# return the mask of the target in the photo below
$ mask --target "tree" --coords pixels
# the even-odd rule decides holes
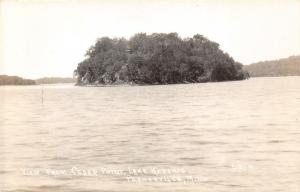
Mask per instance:
[[[112,39],[105,37],[98,39],[94,45],[90,47],[86,53],[87,58],[78,65],[75,71],[77,78],[79,84],[101,83],[108,84],[118,83],[122,82],[126,83],[149,84],[168,84],[177,83],[217,81],[238,80],[245,79],[246,75],[242,68],[240,63],[235,62],[228,54],[219,49],[219,44],[211,41],[198,33],[191,38],[181,39],[177,33],[155,33],[148,35],[145,33],[138,33],[128,40],[124,38],[116,38]]]

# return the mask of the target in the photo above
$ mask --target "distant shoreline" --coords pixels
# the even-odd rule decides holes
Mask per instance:
[[[253,77],[269,77],[290,76],[300,76],[300,56],[290,56],[290,57],[278,59],[279,60],[271,60],[258,62],[248,65],[244,65],[244,69],[249,72],[250,76]]]
[[[233,81],[212,82],[207,82],[183,83],[165,84],[138,84],[134,83],[130,84],[131,83],[110,84],[86,84],[68,83],[48,83],[42,84],[44,83],[38,84],[19,84],[13,85],[15,84],[9,84],[5,85],[1,84],[0,86],[32,86],[47,85],[45,86],[58,85],[71,84],[75,86],[82,87],[130,87],[147,86],[151,86],[170,85],[178,85],[197,84],[218,83],[234,82],[239,81],[244,81],[242,80],[235,80]],[[251,79],[262,78],[281,78],[296,77],[300,77],[300,75],[289,75],[287,76],[257,76],[251,77]]]
[[[75,79],[66,77],[46,77],[33,80],[34,79],[26,79],[18,76],[0,75],[0,86],[2,86],[6,85],[6,86],[10,85],[17,86],[34,85],[51,84],[70,83],[76,83]]]
[[[16,76],[0,75],[0,85],[21,85],[19,86],[28,85],[36,85],[36,82],[33,80],[29,79],[25,79],[21,77]]]

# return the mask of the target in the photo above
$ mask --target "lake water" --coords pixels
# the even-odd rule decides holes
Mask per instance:
[[[0,86],[0,191],[28,192],[43,191],[68,192],[87,191],[92,192],[143,191],[168,192],[198,191],[269,192],[300,192],[300,77],[278,77],[276,78],[253,78],[249,80],[232,82],[154,86],[100,87],[79,87],[71,85],[11,86]]]

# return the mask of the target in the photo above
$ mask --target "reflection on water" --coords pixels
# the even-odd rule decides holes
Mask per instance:
[[[42,86],[30,86],[18,87],[12,86],[0,87],[0,191],[131,191],[261,191],[284,191],[295,192],[300,190],[300,77],[282,77],[278,78],[256,78],[246,81],[216,83],[156,86],[112,87],[76,87],[72,85],[44,85],[44,96],[42,104]]]

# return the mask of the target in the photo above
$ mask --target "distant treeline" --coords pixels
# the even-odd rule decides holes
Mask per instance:
[[[74,72],[77,78],[78,85],[93,84],[114,84],[125,83],[148,84],[162,84],[189,83],[217,81],[241,80],[249,77],[247,73],[243,71],[243,67],[241,63],[236,62],[226,53],[219,49],[219,45],[198,34],[190,38],[181,39],[176,32],[167,34],[161,33],[156,33],[149,35],[145,33],[138,33],[128,40],[124,38],[116,38],[112,39],[108,37],[104,37],[97,40],[95,45],[91,46],[86,53],[86,59],[78,64],[77,68]]]
[[[34,85],[37,83],[33,80],[27,79],[20,78],[22,77],[14,76],[0,75],[0,85]]]
[[[24,79],[20,77],[16,76],[0,75],[0,85],[29,85],[44,84],[48,84],[65,83],[75,83],[75,79],[71,78],[53,77],[47,77],[34,80],[28,79]]]
[[[75,79],[71,78],[55,77],[43,77],[45,78],[40,78],[35,80],[37,84],[49,84],[64,83],[75,83]]]
[[[290,57],[277,60],[265,61],[259,62],[249,65],[245,65],[244,68],[246,70],[251,74],[249,75],[253,77],[274,76],[299,76],[300,74],[300,56],[292,56]]]

